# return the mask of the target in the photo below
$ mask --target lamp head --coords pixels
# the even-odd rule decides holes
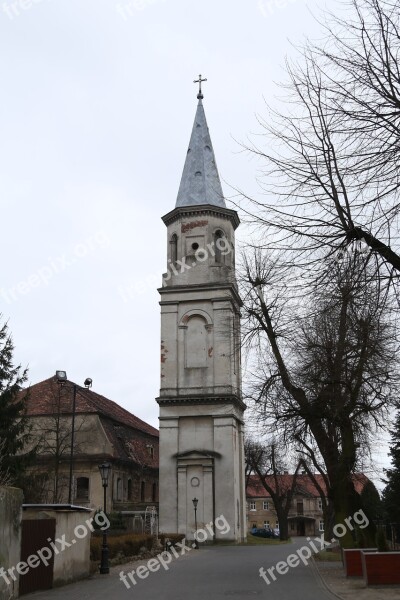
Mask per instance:
[[[111,465],[109,462],[105,462],[98,466],[101,475],[103,487],[107,487],[108,483],[109,476],[111,469]]]
[[[196,510],[198,504],[198,500],[199,499],[196,498],[192,499],[193,505]]]
[[[84,382],[84,386],[87,388],[88,388],[92,387],[92,383],[93,383],[91,378],[86,378]]]
[[[58,383],[63,383],[67,381],[67,375],[66,371],[58,370],[56,372],[56,376]]]

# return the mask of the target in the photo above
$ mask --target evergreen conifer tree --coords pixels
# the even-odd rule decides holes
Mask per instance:
[[[6,323],[0,327],[0,484],[17,484],[23,473],[25,467],[34,455],[34,450],[26,451],[26,446],[29,441],[29,424],[25,412],[25,402],[19,398],[19,391],[27,379],[27,369],[22,370],[20,366],[14,366],[13,360],[14,346]]]
[[[400,524],[400,403],[398,409],[397,416],[395,420],[394,426],[391,432],[392,438],[390,453],[392,468],[386,470],[386,478],[385,480],[386,486],[383,492],[383,499],[386,519],[390,522]]]

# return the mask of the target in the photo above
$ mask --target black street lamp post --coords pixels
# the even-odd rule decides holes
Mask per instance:
[[[75,424],[76,402],[77,389],[77,385],[73,382],[73,399],[72,414],[71,437],[70,459],[69,464],[69,483],[68,500],[68,504],[72,505],[73,495],[73,470],[74,448]],[[67,381],[67,375],[65,371],[56,371],[56,375],[58,383],[62,385]],[[84,383],[85,387],[87,388],[91,387],[92,383],[92,379],[87,378]]]
[[[73,492],[73,470],[74,448],[75,424],[76,401],[76,397],[77,387],[74,383],[73,390],[73,400],[72,415],[71,438],[70,460],[69,469],[69,487],[68,504],[72,504],[73,495],[72,490]]]
[[[195,549],[199,549],[199,547],[197,539],[197,511],[198,499],[196,498],[192,499],[192,500],[194,508],[195,522],[195,526],[194,541],[193,548]]]
[[[109,551],[107,541],[107,529],[103,529],[103,541],[101,555],[100,574],[109,574]],[[106,514],[106,492],[108,485],[108,481],[111,468],[111,463],[105,462],[99,465],[99,470],[101,475],[104,494],[103,506],[104,514]]]

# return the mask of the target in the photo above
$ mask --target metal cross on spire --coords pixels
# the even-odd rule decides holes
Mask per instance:
[[[207,80],[206,78],[202,79],[202,75],[200,74],[198,80],[194,80],[194,83],[199,83],[199,92],[197,96],[198,100],[203,99],[202,86],[202,82],[208,81]]]

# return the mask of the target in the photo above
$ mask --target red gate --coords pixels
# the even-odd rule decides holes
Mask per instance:
[[[27,519],[22,521],[21,556],[21,561],[26,562],[28,557],[35,555],[36,557],[38,551],[45,547],[52,550],[47,538],[55,539],[56,519],[43,519],[31,520]],[[41,560],[39,566],[32,568],[30,567],[26,574],[20,576],[19,591],[20,595],[27,594],[39,590],[52,589],[53,581],[54,555],[52,554],[47,567]]]

